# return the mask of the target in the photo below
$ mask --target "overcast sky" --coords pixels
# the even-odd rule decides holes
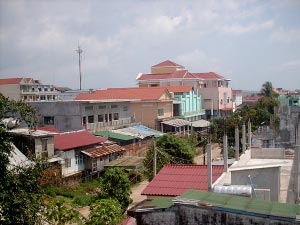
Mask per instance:
[[[75,50],[79,44],[83,50],[82,61],[82,88],[135,87],[138,73],[150,73],[151,66],[168,59],[182,65],[191,72],[207,72],[212,71],[232,80],[231,87],[235,89],[258,90],[265,81],[271,81],[274,86],[292,90],[300,87],[300,0],[257,1],[203,0],[182,1],[170,0],[166,1],[108,0],[87,1],[83,0],[38,0],[32,1],[0,0],[0,77],[30,77],[41,80],[42,82],[59,86],[67,86],[74,89],[79,88],[78,55]]]

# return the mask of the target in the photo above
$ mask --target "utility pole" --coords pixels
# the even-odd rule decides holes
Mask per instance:
[[[78,44],[78,49],[75,51],[78,53],[79,57],[79,68],[80,82],[80,91],[81,89],[82,80],[81,71],[81,55],[83,51]]]
[[[157,162],[157,151],[155,142],[155,138],[153,135],[153,144],[154,152],[153,167],[153,179],[156,175],[157,169],[157,164],[156,166]]]

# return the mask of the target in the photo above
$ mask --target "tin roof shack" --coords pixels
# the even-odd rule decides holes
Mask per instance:
[[[225,225],[238,224],[246,224],[267,225],[265,224],[289,225],[297,223],[298,216],[300,213],[300,206],[292,204],[285,204],[269,201],[250,198],[246,197],[194,190],[188,190],[183,195],[173,198],[174,199],[161,197],[150,201],[144,201],[127,211],[128,215],[135,217],[138,225],[150,225],[148,224],[165,225],[194,224],[221,224]]]
[[[294,155],[287,155],[288,150],[277,148],[266,148],[256,149],[252,148],[251,150],[247,150],[245,154],[241,155],[240,160],[235,162],[229,169],[228,172],[223,174],[215,184],[220,185],[252,185],[255,195],[260,199],[276,201],[283,203],[294,203],[298,202],[299,187],[296,184],[299,177],[299,166],[297,167],[297,161]],[[293,153],[293,150],[288,151]]]

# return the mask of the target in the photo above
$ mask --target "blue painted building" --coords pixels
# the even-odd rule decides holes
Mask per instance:
[[[205,113],[205,111],[202,107],[202,101],[201,96],[197,94],[192,86],[167,86],[168,91],[170,92],[173,98],[173,116],[178,118],[187,120],[192,122],[198,120],[200,120]]]

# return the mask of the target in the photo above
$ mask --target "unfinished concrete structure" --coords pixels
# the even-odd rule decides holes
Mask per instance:
[[[256,149],[246,150],[245,154],[241,155],[240,160],[235,162],[229,169],[228,172],[223,174],[218,181],[215,182],[215,185],[251,185],[254,187],[257,198],[268,200],[277,201],[283,203],[298,203],[299,187],[297,187],[296,183],[299,176],[299,163],[297,157],[293,157],[294,153],[294,149],[287,150],[279,148],[267,148],[265,149]]]

